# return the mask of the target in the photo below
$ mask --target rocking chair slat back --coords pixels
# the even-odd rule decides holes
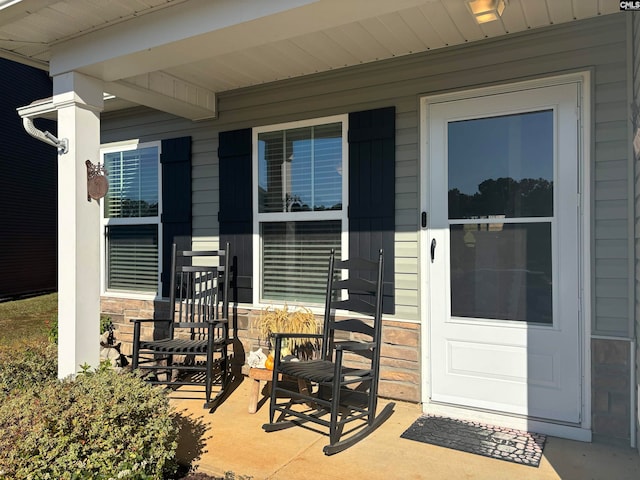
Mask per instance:
[[[330,254],[327,282],[322,343],[320,349],[320,358],[297,361],[287,361],[281,358],[282,341],[287,338],[287,334],[274,334],[275,348],[269,423],[262,425],[266,431],[274,431],[309,422],[328,427],[330,443],[323,450],[328,455],[340,452],[363,438],[385,421],[392,413],[395,404],[389,402],[381,412],[377,412],[377,393],[379,376],[382,323],[382,295],[383,253],[381,249],[376,262],[365,259],[335,260],[335,251]],[[308,382],[310,387],[298,390],[291,388],[284,378],[297,378],[299,382]],[[301,409],[301,403],[310,406],[312,411]],[[357,422],[353,428],[345,428],[349,422]]]
[[[148,377],[152,383],[176,385],[196,385],[204,383],[199,379],[205,376],[206,406],[211,404],[211,391],[213,383],[219,383],[221,387],[220,396],[227,385],[229,332],[228,319],[229,303],[229,279],[228,275],[229,243],[224,249],[203,251],[178,251],[176,244],[172,245],[172,267],[169,300],[169,318],[154,320],[134,319],[134,338],[132,367],[152,374]],[[165,325],[164,329],[156,327],[151,340],[141,338],[141,325],[144,321]],[[192,375],[194,371],[203,372],[199,375]]]

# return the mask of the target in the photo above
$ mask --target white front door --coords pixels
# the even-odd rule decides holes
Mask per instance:
[[[456,99],[428,98],[425,103],[427,153],[428,225],[426,229],[430,348],[430,401],[523,416],[547,421],[577,424],[581,419],[581,388],[580,240],[579,83],[571,82],[499,93],[494,89]]]

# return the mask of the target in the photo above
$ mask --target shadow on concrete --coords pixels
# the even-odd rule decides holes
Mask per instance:
[[[599,443],[587,443],[552,437],[548,437],[543,455],[561,479],[576,480],[588,479],[595,480],[637,480],[640,476],[640,456],[637,450],[627,447],[623,447]]]

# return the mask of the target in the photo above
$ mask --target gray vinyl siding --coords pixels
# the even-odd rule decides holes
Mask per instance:
[[[133,113],[105,115],[103,119],[103,142],[133,138],[148,140],[186,135],[193,136],[193,236],[196,247],[217,243],[218,180],[217,171],[217,132],[325,116],[394,105],[396,109],[396,256],[395,261],[396,319],[420,321],[419,240],[420,193],[420,96],[585,70],[593,72],[592,136],[591,159],[586,159],[591,175],[591,202],[593,221],[591,236],[592,258],[592,334],[627,336],[629,329],[629,262],[632,257],[628,241],[630,235],[626,120],[628,113],[626,93],[626,17],[621,13],[463,46],[422,53],[235,91],[218,94],[218,119],[197,124],[140,109]]]
[[[614,17],[619,23],[618,27],[612,26],[606,30],[610,39],[610,58],[594,69],[594,85],[593,116],[595,128],[592,137],[594,164],[592,174],[593,255],[593,312],[592,334],[597,335],[627,337],[630,323],[629,300],[629,262],[633,255],[629,250],[629,237],[631,233],[628,184],[629,163],[627,145],[627,125],[626,18],[619,15]]]
[[[636,156],[635,160],[634,181],[635,232],[634,239],[635,252],[634,261],[635,274],[634,278],[635,282],[635,309],[634,313],[635,323],[636,361],[635,367],[636,371],[636,384],[635,388],[640,392],[640,261],[640,156]],[[634,12],[632,19],[631,45],[632,51],[632,88],[633,102],[632,115],[635,114],[632,122],[633,130],[632,135],[640,126],[640,14]],[[640,452],[640,418],[636,417],[636,446]],[[640,400],[636,397],[636,408]]]

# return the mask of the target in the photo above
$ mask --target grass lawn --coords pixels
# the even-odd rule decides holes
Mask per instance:
[[[36,297],[0,303],[0,346],[6,346],[25,341],[47,340],[49,330],[57,314],[58,298],[57,292]]]

